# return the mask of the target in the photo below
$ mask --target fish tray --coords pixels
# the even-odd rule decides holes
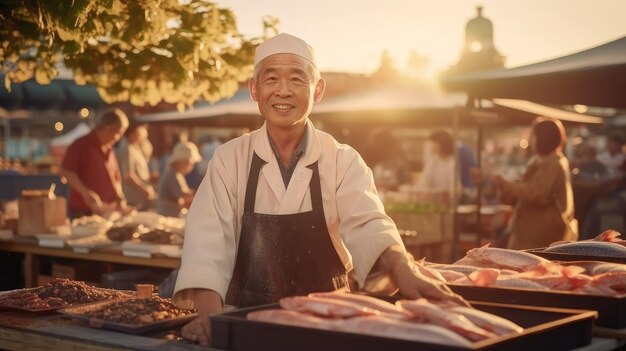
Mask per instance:
[[[554,261],[596,261],[626,264],[626,258],[622,257],[599,256],[593,255],[587,255],[573,254],[553,252],[547,252],[543,251],[548,248],[546,247],[541,248],[527,249],[523,251]]]
[[[524,328],[522,334],[511,334],[477,342],[470,348],[404,340],[359,334],[300,327],[246,320],[246,314],[255,311],[280,308],[278,304],[273,304],[241,309],[210,316],[212,329],[213,347],[235,351],[282,350],[316,351],[321,350],[357,350],[361,351],[388,350],[400,351],[407,350],[433,351],[474,350],[506,351],[549,350],[553,351],[568,350],[590,344],[591,340],[593,321],[596,316],[594,311],[517,306],[491,303],[472,303],[476,308],[511,320]]]
[[[542,306],[560,308],[571,308],[598,311],[598,317],[595,323],[596,326],[614,329],[619,329],[626,328],[626,295],[610,296],[589,295],[555,291],[544,291],[525,289],[521,289],[498,287],[483,287],[448,284],[451,289],[468,300],[477,301],[485,301],[516,305],[531,306]]]

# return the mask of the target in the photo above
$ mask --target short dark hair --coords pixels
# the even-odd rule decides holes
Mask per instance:
[[[128,126],[129,123],[127,115],[120,109],[115,108],[113,109],[108,109],[103,112],[98,122],[98,125],[103,126],[108,126],[116,124],[119,124],[123,126]]]
[[[127,136],[134,132],[137,129],[141,127],[147,127],[147,123],[143,122],[140,122],[136,120],[131,120],[127,129],[126,130],[125,135]]]
[[[539,119],[533,123],[532,132],[535,138],[535,151],[539,154],[543,156],[547,155],[551,153],[564,145],[566,141],[566,134],[563,125],[559,120],[547,119]]]
[[[453,155],[455,147],[454,140],[451,134],[443,130],[436,130],[430,134],[429,139],[436,143],[440,146],[441,153],[445,155]]]

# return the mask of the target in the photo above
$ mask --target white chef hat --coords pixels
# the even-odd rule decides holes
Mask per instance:
[[[317,66],[314,54],[313,48],[303,40],[292,35],[284,33],[281,33],[263,42],[256,48],[254,60],[254,67],[256,68],[259,63],[264,59],[272,55],[281,53],[294,54],[300,56],[313,64],[317,69]]]

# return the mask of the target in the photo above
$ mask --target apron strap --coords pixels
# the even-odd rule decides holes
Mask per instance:
[[[253,213],[255,207],[256,193],[260,171],[262,167],[266,162],[262,159],[254,152],[250,170],[248,178],[246,190],[244,207],[244,211],[247,212]]]
[[[318,165],[317,161],[309,166],[308,166],[313,172],[311,180],[309,185],[310,187],[310,193],[312,205],[312,211],[320,210],[324,211],[323,210],[323,206],[321,189],[319,172]]]

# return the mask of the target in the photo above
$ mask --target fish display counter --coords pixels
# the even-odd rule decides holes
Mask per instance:
[[[546,252],[561,255],[570,255],[579,260],[550,260],[530,251],[518,251],[486,246],[469,250],[464,258],[452,264],[442,264],[422,262],[423,270],[430,270],[433,278],[446,281],[453,291],[470,300],[497,302],[510,304],[583,309],[598,311],[599,315],[595,323],[596,327],[620,330],[626,328],[626,264],[605,260],[597,253],[617,253],[610,259],[615,260],[621,251],[626,252],[622,239],[618,239],[619,233],[607,231],[592,240],[575,242],[560,242],[552,244]],[[626,339],[626,331],[621,332]]]
[[[398,300],[392,303],[368,296],[343,293],[326,293],[280,299],[280,303],[241,309],[211,316],[212,335],[214,347],[236,351],[259,350],[297,350],[344,349],[367,351],[374,350],[411,350],[434,351],[471,350],[499,350],[506,351],[535,349],[544,350],[571,350],[587,346],[592,342],[591,331],[596,312],[589,311],[516,306],[490,303],[472,303],[473,307],[461,307],[457,305],[439,305],[426,299],[410,300]]]

